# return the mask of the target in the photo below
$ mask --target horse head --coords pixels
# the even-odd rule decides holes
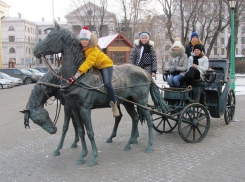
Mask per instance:
[[[42,55],[49,55],[56,54],[62,52],[62,42],[61,37],[63,29],[62,29],[56,22],[55,27],[45,29],[44,31],[46,31],[51,30],[49,34],[40,42],[35,46],[34,51],[34,56],[38,58],[41,58]]]
[[[62,77],[66,79],[67,79],[73,76],[76,72],[79,66],[83,60],[83,54],[81,50],[81,46],[79,45],[79,41],[77,37],[71,32],[68,29],[62,28],[56,23],[54,27],[46,29],[47,30],[51,30],[47,36],[40,42],[35,46],[34,51],[34,56],[38,58],[42,57],[42,56],[55,54],[60,53],[62,53],[63,57],[62,64]]]
[[[50,118],[48,113],[47,110],[44,109],[40,107],[37,108],[33,110],[31,109],[24,109],[23,111],[19,111],[25,114],[24,118],[25,122],[24,120],[25,127],[29,127],[29,118],[36,124],[43,128],[46,131],[51,134],[55,134],[57,130],[57,128],[53,123]]]

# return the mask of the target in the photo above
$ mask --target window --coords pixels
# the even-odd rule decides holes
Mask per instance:
[[[30,37],[28,37],[28,42],[30,42]]]
[[[28,32],[30,32],[30,29],[28,27]]]
[[[15,42],[15,36],[9,36],[9,42]]]
[[[217,48],[214,48],[214,55],[217,55],[218,53]]]
[[[16,69],[12,70],[14,71],[14,75],[21,75],[22,73],[22,72]]]
[[[238,48],[236,48],[236,54],[238,54]]]
[[[242,37],[242,44],[245,44],[245,37]]]
[[[39,31],[39,34],[43,34],[42,33],[41,29],[37,30]]]
[[[126,63],[126,53],[124,52],[113,52],[113,58],[112,59],[115,65],[120,65]]]
[[[225,39],[223,38],[221,38],[221,44],[225,44]]]
[[[10,48],[9,51],[9,53],[15,53],[15,49],[14,48]]]
[[[29,53],[31,53],[31,49],[29,47]]]
[[[245,55],[245,48],[242,49],[242,54]]]
[[[39,42],[43,41],[41,40],[43,39],[39,38]]]
[[[222,48],[221,52],[222,50],[222,55],[225,55],[225,48]]]
[[[8,31],[15,31],[14,27],[12,26],[11,25],[8,29]]]

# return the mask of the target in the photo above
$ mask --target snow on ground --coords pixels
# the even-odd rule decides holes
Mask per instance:
[[[236,79],[235,86],[236,84],[235,91],[236,93],[234,94],[239,95],[245,95],[245,74],[236,74],[235,77],[236,75]],[[153,79],[155,82],[160,88],[165,87],[170,87],[167,84],[167,82],[163,81],[163,77],[162,74],[156,74],[156,80],[154,77]]]

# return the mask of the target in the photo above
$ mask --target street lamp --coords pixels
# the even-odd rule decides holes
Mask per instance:
[[[231,11],[231,79],[235,79],[235,45],[234,32],[235,34],[234,29],[234,11],[236,4],[236,0],[229,0],[229,4]],[[235,91],[235,82],[233,82],[231,86]]]

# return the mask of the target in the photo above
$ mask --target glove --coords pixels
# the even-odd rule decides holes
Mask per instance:
[[[177,66],[172,66],[169,71],[171,72],[169,73],[173,73],[175,70],[176,72]]]
[[[76,78],[74,77],[72,77],[68,79],[69,83],[72,84],[76,81]]]

